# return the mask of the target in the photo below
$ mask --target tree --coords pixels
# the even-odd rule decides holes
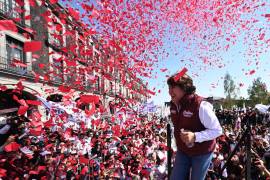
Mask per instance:
[[[248,93],[249,97],[252,102],[253,105],[260,103],[264,104],[268,103],[268,95],[267,88],[266,84],[262,82],[261,78],[260,77],[258,78],[253,81],[252,87],[251,85],[248,89]]]
[[[224,78],[224,92],[226,96],[227,99],[231,99],[233,95],[234,97],[235,95],[235,93],[236,87],[232,78],[230,74],[228,73],[227,72]]]
[[[232,103],[232,97],[235,96],[235,92],[236,88],[235,84],[230,74],[228,73],[227,72],[224,78],[224,92],[226,96],[226,105],[228,105],[228,107],[231,107]]]

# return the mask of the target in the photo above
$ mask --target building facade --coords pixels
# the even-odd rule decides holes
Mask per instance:
[[[0,30],[0,84],[5,86],[9,89],[13,89],[21,79],[26,93],[35,96],[40,96],[47,98],[53,95],[57,96],[62,96],[65,92],[59,90],[59,86],[72,89],[74,101],[82,94],[95,94],[100,96],[102,102],[106,107],[111,102],[120,97],[135,103],[147,101],[146,87],[141,80],[135,77],[128,69],[124,63],[117,64],[115,60],[119,54],[116,49],[111,46],[103,45],[98,37],[91,34],[85,25],[81,23],[74,17],[70,15],[70,11],[64,8],[58,3],[52,4],[48,1],[31,1],[25,0],[21,1],[11,0],[0,0],[0,21],[11,20],[16,26],[18,31]],[[41,43],[41,49],[35,52],[24,52],[24,43],[33,41],[37,41]]]

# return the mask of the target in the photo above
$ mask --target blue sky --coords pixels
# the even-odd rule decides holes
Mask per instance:
[[[197,67],[203,66],[202,60],[197,57],[195,53],[205,53],[204,50],[199,50],[195,44],[191,44],[190,51],[182,47],[185,42],[179,42],[180,44],[172,44],[170,38],[178,38],[176,37],[164,38],[164,48],[170,55],[164,59],[160,59],[159,68],[165,68],[169,69],[169,72],[163,73],[157,69],[157,79],[147,80],[149,83],[149,87],[154,87],[161,90],[161,92],[152,97],[149,101],[153,100],[156,104],[160,105],[169,100],[168,89],[165,75],[171,75],[179,71],[185,67],[189,70],[188,74],[198,73],[199,77],[193,77],[194,83],[197,88],[197,94],[198,94],[204,97],[213,96],[224,97],[223,78],[227,72],[232,76],[235,83],[240,90],[236,92],[238,97],[248,97],[247,91],[248,87],[252,85],[252,81],[260,76],[263,82],[265,82],[269,92],[270,90],[270,47],[269,43],[265,51],[258,56],[257,60],[252,56],[245,56],[242,54],[246,53],[249,47],[244,42],[245,37],[249,39],[251,34],[252,35],[258,36],[258,40],[259,38],[262,26],[265,32],[265,36],[263,41],[258,41],[258,43],[265,47],[267,46],[265,40],[270,40],[270,20],[262,16],[265,14],[270,14],[268,5],[259,9],[253,14],[243,14],[241,18],[249,20],[253,18],[259,21],[255,23],[251,23],[252,27],[253,28],[241,30],[235,45],[231,45],[228,51],[217,51],[218,55],[220,55],[226,65],[225,67],[221,68],[213,67],[209,66],[202,70]],[[192,65],[186,60],[189,58],[196,60],[196,65]],[[226,45],[225,37],[219,41],[224,48]],[[252,70],[257,71],[252,75],[245,75]],[[181,47],[175,50],[172,50],[172,46]],[[242,87],[238,86],[241,82],[245,85]],[[251,50],[258,50],[254,45]],[[216,88],[212,88],[212,84],[215,84]],[[233,27],[230,31],[236,31]],[[212,29],[206,30],[211,33]],[[259,64],[255,65],[258,60]],[[268,2],[263,0],[260,2]]]
[[[191,72],[197,72],[200,76],[193,78],[195,86],[197,87],[197,93],[204,97],[212,96],[225,97],[224,93],[223,82],[222,76],[223,78],[227,72],[232,76],[235,83],[239,88],[237,95],[239,97],[248,97],[247,90],[250,85],[251,85],[253,80],[258,77],[262,77],[263,82],[265,82],[267,86],[268,90],[270,90],[270,50],[270,48],[268,52],[262,54],[259,58],[259,63],[258,67],[254,62],[249,65],[246,59],[241,53],[245,52],[247,47],[241,41],[242,37],[238,37],[239,41],[236,45],[231,47],[227,52],[216,52],[220,53],[224,62],[230,62],[223,68],[210,67],[205,70],[200,70],[195,66],[189,66],[180,61],[182,59],[185,57],[192,57],[196,52],[188,51],[182,48],[178,50],[178,55],[171,51],[171,48],[165,46],[165,48],[171,55],[166,59],[161,60],[159,64],[159,68],[166,68],[170,71],[163,73],[158,70],[157,79],[146,80],[149,82],[149,87],[156,87],[156,89],[160,89],[162,93],[158,93],[150,99],[150,101],[154,100],[155,104],[160,105],[169,100],[168,90],[166,82],[166,75],[169,74],[170,75],[175,73],[182,69],[183,67],[187,67],[189,71],[188,74],[191,74]],[[252,75],[246,75],[246,73],[254,69],[256,72]],[[199,66],[203,63],[197,59],[198,65]],[[244,86],[242,88],[238,85],[243,82]],[[216,88],[212,88],[212,84],[216,84]],[[166,44],[170,44],[170,42],[166,42],[167,40],[165,39]],[[269,37],[269,32],[265,35]]]
[[[247,57],[243,56],[248,47],[243,42],[243,38],[246,37],[247,33],[258,34],[260,26],[264,26],[266,30],[265,33],[265,39],[270,39],[270,22],[265,19],[261,14],[270,13],[265,5],[265,7],[255,13],[259,16],[259,22],[250,30],[243,30],[237,39],[237,43],[233,46],[231,45],[228,51],[217,51],[216,53],[220,55],[226,65],[225,67],[221,68],[213,67],[204,65],[201,59],[196,56],[197,52],[204,54],[204,50],[199,51],[195,43],[190,45],[190,50],[183,48],[186,42],[178,41],[178,44],[172,43],[172,41],[178,38],[171,36],[169,32],[163,40],[164,44],[163,49],[170,55],[165,58],[160,57],[159,63],[155,65],[156,69],[155,68],[157,79],[145,79],[145,81],[149,83],[150,90],[154,88],[157,90],[161,90],[161,93],[156,93],[150,100],[155,102],[155,104],[161,105],[166,101],[170,100],[166,83],[166,75],[171,75],[179,71],[185,67],[189,70],[187,74],[197,73],[199,77],[193,77],[194,83],[196,85],[198,94],[205,97],[212,96],[224,97],[223,81],[222,77],[224,77],[227,72],[232,76],[235,83],[240,89],[237,94],[238,97],[247,97],[247,88],[251,85],[253,80],[258,77],[262,77],[263,82],[265,82],[269,91],[270,85],[270,49],[263,53],[258,57],[259,61],[258,67],[255,60],[251,56],[252,64],[248,63]],[[249,19],[253,17],[255,14],[243,14],[243,18]],[[252,75],[244,75],[252,69],[256,70],[256,73]],[[82,10],[75,0],[71,6]],[[192,58],[196,61],[196,65],[191,65],[188,59]],[[162,73],[159,68],[167,68],[169,71]],[[224,46],[226,46],[225,38],[219,42]],[[207,29],[208,33],[212,33],[213,29]],[[244,83],[243,87],[239,87],[239,83]],[[206,68],[202,70],[198,68],[203,66]],[[267,2],[266,0],[262,0],[261,2]],[[236,29],[230,29],[230,31],[234,31]],[[215,88],[211,87],[214,83]]]

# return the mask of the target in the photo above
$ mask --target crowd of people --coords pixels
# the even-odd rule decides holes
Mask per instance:
[[[75,124],[68,122],[69,118],[67,113],[63,112],[59,114],[52,108],[48,113],[50,118],[43,122],[40,120],[41,115],[37,109],[33,109],[29,116],[19,116],[17,111],[11,112],[0,116],[0,178],[5,179],[135,179],[164,179],[166,175],[166,153],[167,149],[166,144],[166,122],[155,116],[144,116],[136,114],[126,118],[124,122],[121,116],[111,115],[102,116],[97,107],[95,114],[85,120]]]
[[[5,179],[124,179],[164,179],[168,178],[167,159],[167,132],[166,130],[167,120],[158,116],[149,116],[138,114],[123,118],[122,115],[112,115],[102,116],[97,107],[95,114],[75,124],[70,123],[66,113],[56,113],[54,109],[50,109],[48,121],[40,121],[41,115],[37,109],[32,109],[31,114],[27,117],[23,115],[19,116],[17,111],[13,111],[0,116],[0,178]],[[207,179],[212,180],[221,179],[221,173],[224,179],[244,179],[245,175],[246,155],[246,141],[241,142],[236,152],[232,157],[230,162],[223,168],[229,156],[233,151],[249,123],[251,127],[252,156],[251,163],[252,167],[251,170],[252,179],[265,179],[270,177],[270,130],[269,132],[270,123],[268,114],[260,114],[254,109],[248,109],[244,111],[240,110],[217,110],[216,114],[222,125],[224,134],[218,138],[216,147],[211,165],[207,174]],[[175,148],[172,152],[176,152]],[[222,173],[220,169],[224,169]]]
[[[230,179],[240,180],[245,179],[246,175],[246,164],[247,160],[246,155],[246,148],[248,144],[247,140],[248,136],[244,137],[242,142],[240,142],[235,154],[232,157],[229,163],[223,168],[224,165],[228,159],[229,155],[231,154],[243,135],[246,129],[250,124],[251,136],[251,179],[269,179],[270,177],[269,168],[270,170],[270,126],[269,115],[260,113],[255,109],[248,108],[245,110],[239,110],[235,109],[229,110],[217,110],[216,112],[217,116],[222,124],[224,134],[218,138],[217,145],[211,165],[208,174],[208,180],[217,179],[221,178],[221,171],[222,167],[224,170],[222,173],[223,178]]]

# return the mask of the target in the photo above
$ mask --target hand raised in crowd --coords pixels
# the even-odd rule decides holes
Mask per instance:
[[[263,161],[261,159],[257,158],[256,158],[255,162],[255,166],[259,168],[262,172],[263,173],[267,176],[266,177],[270,178],[270,173],[265,166]]]

